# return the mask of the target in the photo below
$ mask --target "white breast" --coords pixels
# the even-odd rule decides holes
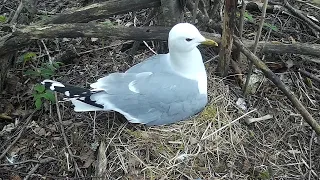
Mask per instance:
[[[199,93],[202,94],[207,94],[207,77],[205,73],[199,73],[197,76],[198,85]]]

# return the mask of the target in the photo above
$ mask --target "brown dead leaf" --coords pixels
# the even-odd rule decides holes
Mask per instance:
[[[10,180],[22,180],[22,178],[18,175],[11,175],[10,178]]]
[[[90,149],[83,149],[83,150],[80,154],[80,159],[85,162],[83,166],[82,167],[82,168],[86,168],[90,167],[92,163],[93,163],[95,159],[94,158],[94,152]]]
[[[1,113],[0,115],[0,119],[8,120],[12,120],[12,118],[6,114],[5,113]]]
[[[40,136],[46,136],[46,132],[44,128],[38,127],[37,127],[33,129],[34,133]]]

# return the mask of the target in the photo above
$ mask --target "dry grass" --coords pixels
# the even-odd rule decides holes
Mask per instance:
[[[103,176],[107,179],[316,179],[320,177],[320,144],[319,137],[313,136],[310,128],[303,120],[283,94],[268,81],[261,82],[256,94],[246,99],[248,103],[248,110],[244,112],[236,106],[236,100],[242,96],[241,89],[237,86],[232,77],[221,79],[214,75],[215,61],[206,64],[209,80],[208,90],[210,102],[204,111],[191,119],[166,126],[148,127],[128,123],[122,116],[114,112],[80,113],[74,112],[70,103],[61,101],[57,105],[46,103],[41,111],[36,112],[31,118],[30,123],[26,123],[26,114],[33,110],[32,88],[35,83],[40,82],[41,78],[32,78],[21,75],[30,66],[19,64],[10,71],[11,76],[10,81],[18,87],[13,90],[8,90],[0,99],[1,104],[7,104],[0,108],[1,112],[12,106],[10,110],[16,119],[16,123],[11,122],[2,124],[10,124],[0,134],[1,152],[11,144],[23,127],[26,127],[20,138],[0,161],[0,178],[5,179],[23,177],[31,174],[33,179],[63,179],[67,178],[84,179],[90,179]],[[128,55],[131,44],[120,41],[99,39],[95,41],[88,39],[61,39],[54,41],[49,39],[44,41],[52,57],[59,54],[69,47],[74,47],[81,56],[72,62],[60,68],[54,79],[59,81],[84,87],[106,74],[117,71],[123,72],[134,64],[148,57],[153,54],[146,48],[140,49],[135,53],[133,62],[128,61]],[[307,86],[304,78],[294,71],[289,70],[284,73],[279,73],[283,80],[306,106],[316,119],[320,119],[319,108],[319,95]],[[48,60],[47,53],[41,44],[31,44],[29,48],[18,54],[30,51],[38,52],[34,65],[38,65]],[[260,117],[268,114],[273,115],[271,119],[247,125],[244,120],[251,117]],[[132,20],[135,15],[128,14],[114,17],[121,26]],[[59,4],[52,5],[57,1],[50,1],[50,7],[58,7],[79,6],[75,3]],[[297,56],[281,55],[276,59],[299,61]],[[214,56],[210,49],[202,49],[205,59],[210,59]],[[303,61],[300,66],[319,69],[317,65]],[[144,15],[137,15],[139,20],[143,23]],[[115,45],[104,49],[94,50],[111,44]],[[271,61],[276,58],[267,57],[265,61]],[[45,2],[41,2],[39,7],[46,7]],[[85,178],[76,178],[82,175]],[[319,87],[318,83],[312,85]],[[288,24],[294,22],[288,20]]]

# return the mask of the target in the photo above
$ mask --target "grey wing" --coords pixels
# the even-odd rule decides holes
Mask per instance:
[[[142,62],[133,66],[125,72],[128,73],[133,73],[150,72],[170,72],[171,70],[171,68],[168,63],[168,59],[169,55],[167,54],[157,54],[159,55],[155,55],[148,58]]]
[[[112,78],[108,79],[108,76],[99,82],[99,89],[105,89],[105,93],[92,95],[91,99],[96,101],[99,104],[103,104],[107,110],[114,110],[123,114],[130,122],[151,125],[160,125],[173,123],[182,120],[186,119],[202,110],[207,102],[207,96],[203,94],[199,94],[197,82],[192,80],[181,77],[174,74],[160,73],[142,73],[138,74],[132,73],[114,73]]]

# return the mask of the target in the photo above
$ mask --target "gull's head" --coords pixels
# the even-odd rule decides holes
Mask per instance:
[[[187,23],[180,23],[176,25],[170,30],[168,39],[169,49],[170,51],[183,52],[187,52],[191,51],[195,48],[200,44],[204,44],[209,45],[218,46],[218,45],[215,41],[207,39],[201,35],[199,31],[194,25]]]

